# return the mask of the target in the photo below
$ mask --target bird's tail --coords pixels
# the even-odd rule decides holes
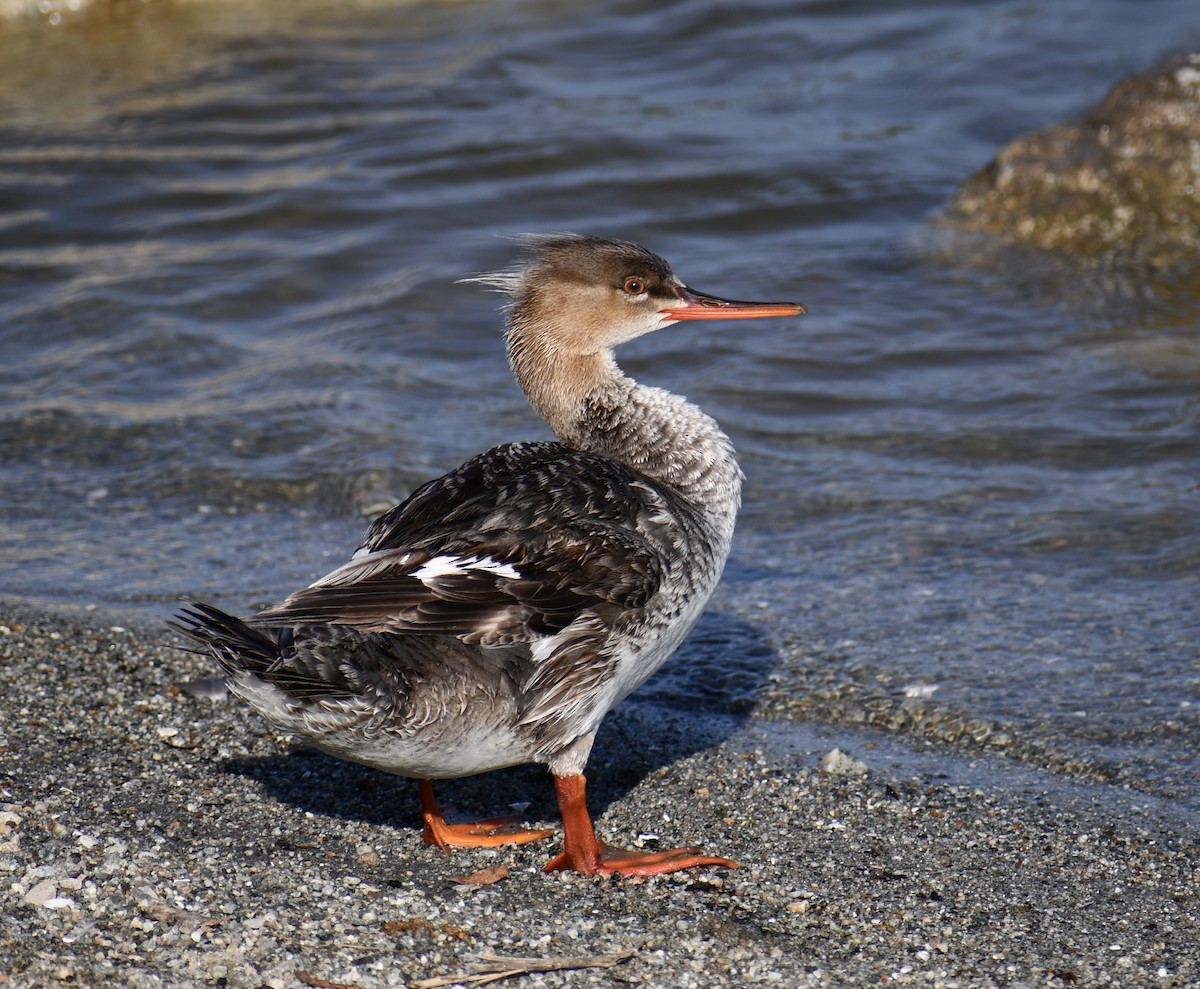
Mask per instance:
[[[267,631],[256,629],[245,622],[214,607],[200,602],[180,610],[168,625],[201,647],[193,651],[212,655],[228,675],[244,672],[265,673],[277,664],[283,651],[279,639]]]

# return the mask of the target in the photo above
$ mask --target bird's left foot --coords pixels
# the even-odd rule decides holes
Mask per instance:
[[[589,849],[566,849],[546,863],[544,872],[561,871],[573,871],[586,875],[614,873],[631,876],[649,876],[665,874],[697,867],[714,866],[738,868],[738,863],[730,859],[702,854],[700,848],[689,846],[658,852],[643,852],[615,847],[598,842],[598,855],[589,854]]]
[[[551,837],[555,834],[554,830],[523,828],[519,817],[498,817],[470,823],[450,824],[440,816],[432,817],[427,815],[424,822],[423,837],[426,845],[435,845],[448,853],[455,847],[496,847],[513,844],[523,844]]]
[[[453,847],[496,847],[513,844],[523,844],[553,836],[554,830],[525,828],[521,826],[521,818],[514,816],[497,817],[471,823],[450,824],[444,819],[429,780],[421,778],[418,785],[422,806],[423,838],[426,845],[435,845],[448,854]]]

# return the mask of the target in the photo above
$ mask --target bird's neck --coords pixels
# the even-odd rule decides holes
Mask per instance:
[[[684,398],[661,389],[643,386],[624,374],[609,354],[573,355],[540,350],[535,354],[510,340],[509,350],[515,376],[534,407],[546,420],[560,441],[567,446],[613,459],[671,487],[732,531],[733,516],[740,502],[741,475],[731,443],[714,420]]]

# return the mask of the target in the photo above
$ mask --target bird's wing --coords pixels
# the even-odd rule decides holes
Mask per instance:
[[[663,574],[662,551],[653,536],[671,499],[640,474],[608,461],[549,442],[501,446],[422,486],[409,499],[376,521],[352,560],[255,618],[256,625],[339,624],[376,632],[449,634],[468,642],[497,645],[527,642],[560,631],[585,614],[610,619],[643,606],[658,589]]]

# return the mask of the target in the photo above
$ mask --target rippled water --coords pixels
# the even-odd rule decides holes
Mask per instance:
[[[1083,111],[1116,79],[1200,39],[1191,0],[976,3],[546,3],[154,3],[50,23],[32,16],[0,23],[0,596],[159,621],[184,594],[249,611],[340,563],[372,512],[487,445],[544,433],[505,368],[495,299],[454,279],[510,261],[512,231],[565,229],[636,239],[666,255],[689,284],[730,297],[796,297],[810,306],[805,319],[680,328],[625,348],[622,364],[639,378],[686,393],[719,418],[739,448],[749,480],[735,551],[711,615],[656,692],[660,698],[767,698],[774,713],[858,718],[866,701],[930,693],[942,712],[1004,725],[1065,755],[1119,769],[1114,777],[1198,805],[1200,353],[1195,300],[1107,298],[1103,281],[953,262],[928,249],[928,217],[1013,134]]]

